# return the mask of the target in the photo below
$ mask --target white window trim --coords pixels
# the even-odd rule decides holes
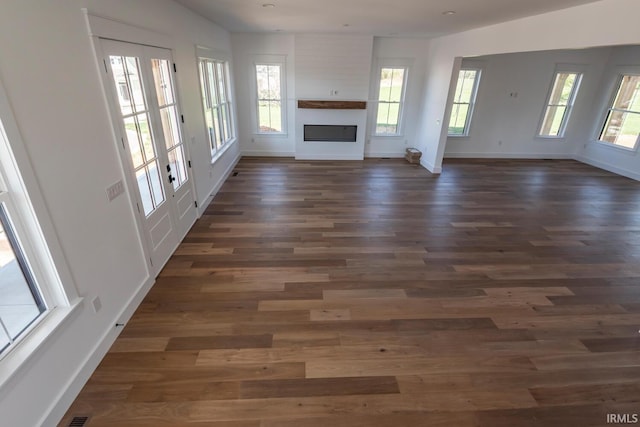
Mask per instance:
[[[478,94],[480,81],[482,77],[482,68],[479,66],[473,65],[471,66],[462,66],[458,72],[458,77],[460,72],[469,70],[473,71],[473,70],[477,71],[472,93],[469,103],[469,108],[465,122],[465,127],[462,134],[449,134],[447,131],[447,137],[458,138],[465,138],[469,137],[471,124],[475,110],[476,101]],[[453,108],[455,104],[455,99],[452,100],[451,112],[453,113]],[[455,79],[456,88],[454,88],[454,97],[456,92],[458,78]],[[447,130],[450,124],[446,123]],[[451,114],[449,117],[449,122],[450,122]]]
[[[252,105],[252,117],[254,125],[254,133],[257,135],[266,136],[283,137],[288,135],[288,103],[286,81],[287,83],[286,72],[286,55],[255,55],[252,63],[251,82],[252,96],[253,100]],[[266,132],[260,131],[259,120],[259,102],[257,92],[257,74],[256,65],[275,65],[280,66],[280,92],[282,131],[278,132]]]
[[[565,134],[575,103],[575,101],[579,92],[586,69],[585,65],[571,64],[557,64],[552,77],[538,125],[536,137],[542,139],[565,140]],[[562,122],[557,136],[547,135],[542,135],[540,132],[545,118],[546,112],[550,104],[549,103],[554,84],[559,73],[572,73],[578,75],[577,80],[574,84],[570,97],[567,104],[567,109]]]
[[[206,116],[203,105],[201,106],[202,116],[204,125],[205,137],[208,142],[211,158],[211,164],[215,163],[229,147],[237,141],[238,137],[236,103],[234,89],[232,58],[230,53],[223,51],[197,45],[196,48],[196,58],[199,78],[198,85],[201,86],[202,73],[200,65],[200,59],[205,59],[217,62],[224,62],[227,74],[226,78],[227,94],[228,102],[230,106],[229,111],[230,129],[232,134],[230,138],[222,144],[221,148],[213,147],[208,135],[208,130],[206,126]],[[200,94],[202,98],[202,87],[200,87]]]
[[[626,75],[636,76],[640,75],[640,67],[635,67],[621,67],[619,66],[614,78],[612,78],[608,88],[610,95],[607,101],[604,105],[601,111],[601,120],[598,127],[596,128],[593,142],[613,149],[631,153],[636,153],[640,145],[640,134],[637,138],[633,148],[626,147],[601,140],[600,138],[605,127],[610,110],[613,110],[613,103],[614,103],[623,78]],[[624,112],[628,110],[620,110]]]
[[[57,233],[51,221],[34,172],[15,119],[11,110],[4,86],[0,83],[0,147],[1,179],[8,192],[2,196],[7,205],[14,229],[20,240],[21,246],[40,290],[47,309],[13,344],[0,355],[0,391],[37,352],[72,313],[76,312],[82,301],[78,294],[68,265],[57,237]]]
[[[405,123],[404,116],[407,89],[413,61],[412,59],[396,58],[378,58],[375,70],[375,79],[373,79],[372,96],[373,102],[375,106],[372,110],[373,115],[371,119],[372,126],[371,131],[372,137],[379,138],[400,138],[404,137]],[[402,91],[399,108],[398,124],[396,133],[377,133],[377,124],[378,108],[380,104],[379,95],[381,81],[380,76],[383,68],[393,68],[397,69],[401,68],[405,70],[404,74]]]

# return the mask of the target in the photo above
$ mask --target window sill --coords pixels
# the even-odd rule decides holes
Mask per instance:
[[[545,140],[550,140],[564,142],[566,141],[566,138],[563,136],[550,136],[540,135],[536,135],[535,137],[536,139]]]
[[[218,149],[211,159],[211,165],[215,164],[224,154],[229,148],[237,142],[237,137],[235,137],[226,143],[224,145],[221,149]]]
[[[448,134],[447,137],[450,138],[469,138],[469,136],[468,134],[458,135],[454,135]]]
[[[283,138],[287,138],[289,133],[285,132],[255,132],[254,135],[258,137],[270,137]]]
[[[637,151],[638,144],[636,142],[636,146],[632,148],[628,148],[623,146],[617,145],[611,143],[605,142],[598,140],[592,140],[594,141],[590,141],[590,142],[606,148],[634,155],[638,152]]]
[[[14,376],[18,374],[31,359],[59,332],[63,325],[69,321],[78,311],[78,309],[82,304],[83,298],[77,298],[70,306],[64,307],[57,307],[53,309],[37,322],[15,346],[14,348],[8,350],[7,354],[0,361],[0,392],[9,383]]]
[[[404,135],[402,134],[374,134],[373,133],[372,138],[389,139],[399,139],[404,138]]]

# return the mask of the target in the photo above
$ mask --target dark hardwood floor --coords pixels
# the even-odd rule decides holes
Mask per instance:
[[[166,266],[157,282],[68,412],[65,422],[74,414],[92,416],[86,427],[124,426],[223,427],[605,426],[608,414],[640,414],[640,183],[572,161],[447,161],[441,177],[401,160],[369,160],[362,162],[321,162],[244,158]]]

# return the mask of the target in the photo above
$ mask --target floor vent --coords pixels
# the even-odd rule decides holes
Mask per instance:
[[[233,172],[233,176],[236,177],[234,176],[238,176],[238,172]]]
[[[86,416],[74,416],[68,425],[68,427],[84,427],[87,423],[90,417]]]

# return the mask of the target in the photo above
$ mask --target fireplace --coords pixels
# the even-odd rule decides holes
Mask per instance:
[[[365,133],[367,121],[366,101],[324,100],[298,100],[296,112],[296,159],[305,160],[360,160],[364,159]]]
[[[310,125],[304,124],[304,141],[352,142],[357,142],[357,125]]]

